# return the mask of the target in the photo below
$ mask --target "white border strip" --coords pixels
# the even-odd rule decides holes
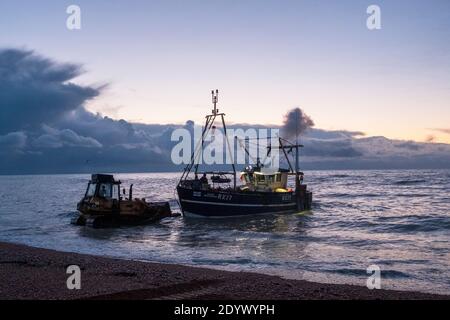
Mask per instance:
[[[187,218],[200,218],[213,219],[234,218],[242,218],[258,216],[276,214],[282,214],[293,213],[296,211],[288,210],[286,211],[266,212],[262,213],[246,214],[233,214],[221,216],[220,215],[216,216],[212,215],[207,215],[197,214],[186,211],[184,211],[183,216]]]
[[[236,204],[232,203],[214,202],[199,201],[193,200],[181,200],[181,202],[195,203],[200,204],[216,205],[231,206],[250,207],[275,207],[292,206],[297,204],[295,203],[273,204],[266,205],[262,204]]]

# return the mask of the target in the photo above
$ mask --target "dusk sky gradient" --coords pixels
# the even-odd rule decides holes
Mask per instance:
[[[83,64],[86,73],[75,79],[78,84],[109,84],[99,97],[88,103],[87,108],[118,119],[147,123],[183,123],[187,120],[201,121],[210,108],[209,89],[220,89],[219,106],[228,116],[228,121],[238,123],[280,124],[287,110],[299,106],[314,120],[316,127],[321,129],[361,131],[370,136],[385,136],[389,138],[422,141],[432,136],[436,142],[450,143],[450,134],[442,129],[450,129],[450,0],[414,1],[397,0],[345,1],[83,1],[19,1],[0,2],[0,46],[28,49],[59,61]],[[81,7],[82,29],[71,31],[66,28],[66,7],[74,3]],[[367,8],[371,4],[380,5],[382,15],[382,30],[371,31],[366,28]]]

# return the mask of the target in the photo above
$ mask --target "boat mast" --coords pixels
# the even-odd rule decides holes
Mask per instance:
[[[228,150],[230,157],[233,156],[231,166],[232,164],[233,174],[233,189],[236,189],[236,170],[234,162],[234,152],[232,152],[231,146],[228,138],[226,125],[225,122],[224,117],[225,115],[226,114],[222,113],[220,114],[221,118],[223,127]],[[213,114],[217,115],[219,110],[215,107],[218,101],[218,92],[217,88],[214,96],[214,92],[212,89],[212,94],[214,107]]]
[[[303,145],[299,144],[295,144],[285,139],[278,137],[278,146],[273,146],[271,145],[267,146],[268,151],[267,156],[269,155],[272,149],[280,149],[283,153],[286,160],[288,164],[289,168],[291,174],[296,174],[296,172],[300,172],[298,167],[298,163],[294,164],[294,167],[291,163],[288,153],[292,153],[295,147],[296,151],[295,154],[298,154],[298,149],[304,147]],[[246,146],[244,142],[250,141],[250,138],[246,138],[242,140],[235,136],[235,139],[239,140],[241,146],[251,160],[254,160]],[[254,140],[260,140],[263,138],[256,138]],[[292,159],[294,162],[294,155],[292,154]]]
[[[225,137],[229,154],[232,155],[230,142],[227,135],[227,131],[225,122],[224,118],[225,114],[223,113],[219,113],[219,109],[217,109],[218,97],[218,90],[211,90],[212,97],[212,101],[214,108],[211,114],[206,116],[205,126],[204,127],[202,133],[200,148],[197,147],[192,153],[191,157],[191,161],[189,165],[185,169],[180,179],[180,184],[183,179],[187,179],[188,176],[195,164],[195,175],[198,171],[199,163],[195,163],[198,155],[203,151],[203,149],[205,138],[213,126],[217,116],[221,117]],[[233,157],[232,161],[234,189],[236,189],[236,171]]]
[[[215,115],[217,115],[219,110],[216,107],[218,100],[218,91],[217,88],[215,94],[213,89],[211,92],[212,96],[212,100],[214,107],[213,111],[212,109],[212,114]]]

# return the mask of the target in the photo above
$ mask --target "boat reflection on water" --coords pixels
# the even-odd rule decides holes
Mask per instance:
[[[299,215],[295,214],[267,214],[255,216],[233,217],[221,219],[178,219],[176,228],[171,222],[172,229],[166,235],[165,239],[189,250],[193,254],[192,248],[202,248],[202,251],[207,250],[211,256],[199,255],[191,258],[196,263],[207,262],[214,265],[229,264],[239,264],[243,262],[238,259],[243,257],[247,259],[260,259],[256,257],[263,253],[265,258],[280,254],[284,255],[286,251],[278,252],[284,250],[295,253],[299,257],[305,254],[304,249],[309,245],[309,241],[300,241],[304,238],[308,238],[308,225],[312,215],[306,214]],[[226,261],[222,261],[224,257],[220,258],[220,252],[224,247],[233,252],[233,256],[227,255]],[[278,237],[282,239],[290,234],[293,242],[275,241]]]

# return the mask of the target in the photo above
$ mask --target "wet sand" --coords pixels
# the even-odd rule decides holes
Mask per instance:
[[[422,299],[450,299],[450,296],[428,294],[424,293],[383,290],[370,290],[362,286],[315,283],[301,280],[289,280],[274,276],[244,272],[232,272],[170,264],[151,263],[125,260],[42,249],[21,245],[0,242],[0,299],[168,299],[172,300],[179,299],[199,300],[210,299],[290,299],[298,300],[307,299]],[[65,273],[68,265],[78,265],[81,269],[81,290],[67,290],[66,281],[70,275]]]

